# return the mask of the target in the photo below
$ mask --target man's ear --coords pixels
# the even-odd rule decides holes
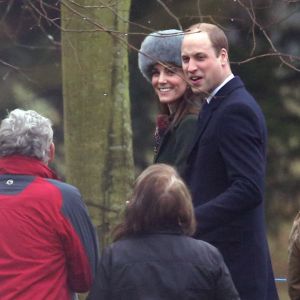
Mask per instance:
[[[222,66],[226,65],[228,62],[228,54],[226,49],[224,48],[223,47],[220,51],[219,58],[220,56],[221,64]]]
[[[55,154],[55,147],[54,143],[51,143],[50,148],[50,155],[48,163],[52,162],[54,160]]]

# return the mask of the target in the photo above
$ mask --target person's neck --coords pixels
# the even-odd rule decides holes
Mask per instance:
[[[230,72],[222,81],[209,95],[206,99],[206,100],[209,104],[210,101],[222,87],[234,77],[234,75]]]
[[[175,103],[168,104],[168,106],[170,113],[171,114],[175,113],[176,110],[178,106],[178,103],[177,102],[173,102]]]

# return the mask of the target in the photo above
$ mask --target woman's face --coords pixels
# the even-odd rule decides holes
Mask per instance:
[[[183,70],[179,67],[171,66],[167,68],[157,63],[153,68],[152,73],[152,85],[155,91],[158,96],[161,103],[167,104],[171,104],[175,102],[181,98],[187,88],[187,84],[183,76]]]

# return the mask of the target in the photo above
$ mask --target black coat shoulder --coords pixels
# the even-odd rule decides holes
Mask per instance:
[[[108,300],[123,299],[138,300],[143,299],[170,300],[178,299],[185,300],[183,299],[235,300],[240,299],[232,282],[231,277],[220,253],[216,248],[205,242],[181,235],[173,234],[150,234],[125,239],[118,241],[107,248],[104,253],[98,271],[98,277],[88,299],[104,299]],[[103,294],[102,298],[96,297]]]

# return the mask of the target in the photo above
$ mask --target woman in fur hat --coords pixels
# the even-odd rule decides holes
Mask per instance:
[[[149,34],[142,43],[138,58],[138,62],[139,68],[144,77],[151,83],[161,105],[161,111],[157,118],[157,124],[155,132],[154,163],[164,163],[174,166],[182,177],[185,178],[186,160],[190,150],[195,131],[200,105],[193,99],[193,95],[184,78],[181,66],[181,45],[183,38],[183,31],[171,29],[156,32]]]

